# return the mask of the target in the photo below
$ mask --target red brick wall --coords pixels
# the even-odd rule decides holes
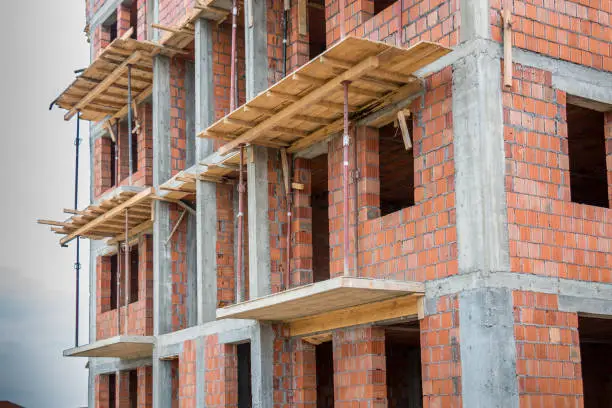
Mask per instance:
[[[558,2],[545,2],[529,0],[512,1],[513,7],[512,35],[514,46],[575,63],[609,71],[612,71],[612,27],[610,22],[612,17],[612,6],[609,1],[594,1],[582,0]],[[500,13],[502,0],[491,1],[490,23],[493,38],[498,41],[502,41],[502,25]]]
[[[136,369],[137,381],[137,396],[138,408],[152,408],[152,369],[149,365],[145,367],[140,367]],[[116,379],[115,406],[119,408],[130,408],[129,383],[129,371],[116,372]],[[95,376],[94,399],[96,408],[109,408],[109,374]]]
[[[139,238],[139,266],[138,270],[139,288],[138,301],[129,304],[127,309],[128,325],[127,333],[133,335],[152,335],[153,329],[153,319],[152,315],[153,305],[153,263],[152,238],[149,234]],[[110,257],[98,257],[96,261],[97,277],[96,281],[97,289],[96,326],[96,339],[100,340],[118,335],[117,326],[117,309],[110,310]],[[124,259],[121,255],[118,260],[119,277],[121,286],[121,295],[118,304],[123,305],[125,290]],[[123,335],[125,330],[126,306],[121,306],[121,321],[120,330]]]
[[[446,46],[453,46],[458,44],[458,32],[460,23],[459,10],[459,0],[445,0],[404,2],[398,1],[374,16],[374,0],[346,0],[345,18],[346,35],[353,35],[402,46],[413,45],[421,41],[434,41]],[[339,40],[341,35],[340,28],[340,19],[339,0],[326,1],[327,39],[328,46]]]
[[[552,80],[549,72],[515,64],[512,91],[503,91],[505,148],[506,152],[506,183],[511,264],[512,271],[563,278],[605,282],[612,282],[612,243],[606,237],[612,236],[612,210],[570,202],[569,169],[566,114],[566,94],[552,88]]]
[[[424,408],[445,407],[462,407],[461,386],[461,375],[458,301],[457,296],[447,296],[440,298],[437,302],[437,313],[426,317],[420,321],[421,341],[422,379]]]
[[[414,153],[415,205],[379,218],[373,218],[367,214],[375,214],[372,208],[378,206],[376,195],[378,186],[372,181],[362,189],[369,190],[367,196],[359,195],[360,207],[369,204],[370,208],[360,213],[359,238],[359,276],[419,281],[443,278],[457,273],[457,255],[455,218],[454,169],[452,134],[451,68],[447,68],[425,79],[427,92],[424,97],[414,101],[410,108],[414,116],[413,145]],[[330,166],[330,177],[339,177],[339,169],[333,170]],[[361,178],[370,176],[361,166]],[[340,221],[331,224],[332,230],[338,227]],[[369,149],[373,149],[376,143],[368,143]],[[373,168],[374,180],[379,176]],[[337,255],[332,251],[334,257],[342,256],[341,250]],[[335,190],[341,186],[334,184]]]
[[[206,367],[204,371],[206,392],[205,405],[211,408],[221,408],[236,407],[238,402],[238,382],[237,373],[238,365],[236,345],[229,345],[219,344],[217,335],[206,337],[205,354],[205,363]]]
[[[152,123],[152,106],[148,104],[142,104],[137,107],[137,116],[140,122],[140,131],[137,136],[137,148],[136,153],[138,162],[137,169],[131,176],[131,185],[143,187],[152,185],[153,158]],[[115,181],[111,179],[111,167],[116,165],[111,160],[112,140],[108,137],[100,137],[94,141],[94,197],[98,198],[111,189]],[[119,127],[118,140],[118,168],[119,186],[129,186],[129,144],[127,123],[122,123]]]
[[[192,10],[196,0],[159,0],[159,24],[169,26],[174,26],[181,23],[188,13]]]
[[[552,406],[578,408],[583,406],[583,396],[577,314],[558,311],[558,300],[557,295],[515,291],[513,295],[514,305],[514,325],[517,353],[517,371],[519,386],[520,407],[531,408]]]
[[[293,180],[304,185],[304,190],[293,190],[293,205],[291,210],[292,214],[291,243],[292,248],[291,281],[291,286],[297,286],[313,282],[313,229],[311,195],[311,175],[310,160],[301,158],[296,158],[293,163]],[[326,235],[325,239],[329,239]]]
[[[287,267],[286,247],[287,221],[287,211],[280,154],[277,150],[269,149],[268,156],[268,204],[269,208],[268,212],[270,239],[270,261],[271,287],[272,293],[280,292],[286,288],[286,282],[284,282],[285,271]]]
[[[609,204],[612,209],[612,112],[606,113],[604,118],[605,122],[605,131],[606,155],[607,171],[608,188]]]
[[[194,340],[188,340],[183,343],[183,351],[179,357],[179,371],[178,375],[179,385],[179,408],[196,408],[196,344]]]
[[[383,327],[356,327],[336,330],[333,334],[334,386],[335,408],[349,408],[359,406],[378,408],[387,407],[386,367],[385,344],[385,333]]]
[[[171,302],[172,332],[186,328],[188,320],[187,311],[187,306],[189,302],[187,295],[188,280],[187,259],[187,227],[191,216],[187,211],[182,219],[168,243],[171,253],[171,270],[172,292]],[[171,204],[170,211],[170,225],[173,230],[178,222],[184,209],[175,204]]]

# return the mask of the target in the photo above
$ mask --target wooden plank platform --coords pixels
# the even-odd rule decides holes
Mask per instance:
[[[153,79],[153,57],[158,54],[172,56],[181,50],[171,49],[150,41],[139,41],[129,37],[131,30],[122,37],[116,39],[107,46],[96,58],[56,99],[54,104],[68,111],[64,117],[67,121],[80,112],[82,119],[92,121],[100,121],[108,118],[121,119],[127,115],[128,87],[128,65],[132,66],[132,98],[138,105],[151,95]]]
[[[62,354],[66,357],[103,357],[112,358],[131,359],[151,357],[153,352],[154,340],[154,336],[117,336],[110,338],[97,341],[93,343],[65,350]]]
[[[82,210],[65,210],[73,215],[64,221],[38,220],[38,224],[50,225],[52,231],[63,236],[59,243],[63,246],[78,236],[93,239],[111,238],[112,242],[125,241],[126,223],[125,215],[128,211],[127,225],[129,238],[150,230],[153,213],[152,208],[152,202],[155,196],[154,188],[130,187],[118,187],[109,195],[102,197],[98,203],[89,206]]]
[[[220,119],[197,135],[228,142],[218,150],[218,156],[225,156],[241,145],[253,144],[274,147],[286,147],[290,153],[300,151],[342,130],[343,122],[343,81],[349,81],[349,106],[351,120],[356,120],[422,91],[422,82],[411,74],[452,51],[435,43],[423,42],[408,49],[401,48],[378,42],[351,37],[347,37],[239,108]]]
[[[339,277],[319,282],[218,309],[216,315],[218,319],[231,318],[241,318],[277,322],[290,322],[295,320],[362,305],[378,302],[409,295],[420,295],[424,293],[424,284],[419,282],[410,282],[348,277]]]

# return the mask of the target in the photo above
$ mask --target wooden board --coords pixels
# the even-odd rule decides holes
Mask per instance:
[[[324,333],[335,329],[352,326],[398,319],[418,316],[418,295],[410,295],[382,301],[360,305],[333,311],[291,321],[289,324],[290,335],[293,337],[311,335],[314,333]]]
[[[216,313],[217,318],[244,318],[268,321],[288,322],[297,319],[370,303],[377,302],[403,296],[424,293],[424,284],[417,282],[410,282],[348,277],[335,278],[289,290],[219,309]]]
[[[66,357],[102,357],[128,359],[151,357],[153,352],[154,340],[154,336],[118,336],[107,339],[100,340],[90,344],[66,350],[62,353]]]
[[[289,152],[300,151],[342,129],[343,119],[343,80],[351,81],[349,87],[349,102],[352,120],[368,115],[418,92],[422,89],[421,81],[410,74],[451,52],[448,48],[429,42],[422,42],[408,49],[396,47],[384,43],[351,37],[347,37],[242,106],[202,131],[198,136],[227,141],[219,150],[219,155],[226,155],[242,144],[253,144],[276,147],[287,147]]]
[[[153,79],[153,56],[159,54],[174,56],[176,52],[156,43],[121,37],[116,39],[103,50],[98,56],[58,97],[55,102],[57,106],[68,111],[64,119],[69,120],[80,110],[82,120],[100,121],[106,118],[122,119],[127,113],[128,89],[127,64],[131,65],[132,73],[132,97],[140,103],[151,94]]]
[[[54,228],[53,232],[64,235],[60,240],[60,245],[65,245],[77,236],[94,239],[111,238],[113,242],[123,241],[125,237],[126,222],[125,215],[127,209],[128,215],[127,225],[129,237],[148,231],[153,214],[151,203],[156,192],[153,188],[129,187],[118,187],[109,195],[101,198],[98,203],[89,206],[83,210],[78,211],[65,221],[58,221],[39,220],[39,224],[52,225],[60,229]]]

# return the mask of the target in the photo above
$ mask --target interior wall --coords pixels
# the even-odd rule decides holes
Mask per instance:
[[[328,180],[328,155],[324,154],[312,159],[311,166],[311,183],[312,187],[311,194],[312,220],[313,271],[313,278],[315,282],[326,280],[330,278],[329,214],[328,211],[329,203]]]
[[[334,404],[333,363],[333,346],[331,341],[316,346],[315,352],[316,358],[316,373],[317,395],[317,408],[333,408]]]

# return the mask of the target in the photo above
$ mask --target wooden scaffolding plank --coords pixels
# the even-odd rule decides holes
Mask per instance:
[[[74,239],[78,236],[85,233],[89,230],[92,230],[106,221],[122,213],[126,209],[143,201],[151,196],[154,192],[153,188],[150,187],[135,195],[126,201],[108,211],[89,223],[79,228],[60,240],[60,244],[64,245]]]
[[[91,91],[64,116],[65,121],[71,119],[79,110],[81,108],[86,105],[99,95],[106,89],[128,69],[128,65],[136,63],[142,57],[142,53],[140,51],[136,51]]]

